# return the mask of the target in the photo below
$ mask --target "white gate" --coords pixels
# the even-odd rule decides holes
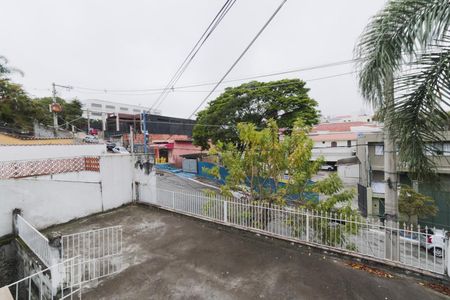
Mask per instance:
[[[92,280],[101,278],[121,271],[122,265],[122,226],[114,226],[110,227],[62,236],[61,241],[62,249],[61,247],[62,259],[65,260],[75,257],[80,257],[80,262],[82,270],[81,281],[86,282]]]

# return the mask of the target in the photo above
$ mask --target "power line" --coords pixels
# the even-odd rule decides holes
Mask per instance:
[[[208,39],[212,33],[217,27],[234,4],[235,4],[236,0],[227,0],[211,22],[200,38],[191,50],[177,70],[167,85],[153,104],[150,108],[157,108],[164,101],[168,94],[170,90],[176,83],[186,70],[197,54],[204,44]]]
[[[223,76],[220,80],[214,87],[211,91],[197,107],[191,114],[188,118],[190,119],[200,108],[208,99],[217,88],[225,79],[238,63],[251,47],[258,38],[271,22],[288,0],[283,0],[280,5],[279,5],[275,11],[252,40],[249,44],[240,55],[237,59]]]
[[[343,60],[341,61],[333,62],[324,64],[316,65],[305,67],[301,67],[289,70],[262,74],[254,74],[256,75],[226,80],[221,83],[227,83],[243,81],[253,79],[268,77],[292,73],[302,72],[307,71],[320,69],[332,67],[349,64],[356,62],[358,60]],[[98,94],[103,94],[107,93],[123,95],[134,95],[129,93],[138,93],[143,92],[142,96],[143,95],[149,95],[158,94],[166,88],[158,88],[136,89],[112,89],[102,88],[104,89],[86,87],[76,86],[72,86],[71,85],[72,89],[89,91],[98,92]],[[217,82],[204,82],[202,83],[195,83],[174,87],[173,90],[186,89],[196,87],[209,86],[217,84]],[[146,93],[144,92],[156,92],[154,93]],[[82,93],[88,93],[83,91]],[[36,90],[40,90],[35,88],[34,88]]]
[[[318,77],[309,79],[305,79],[302,81],[309,82],[318,81],[333,78],[349,75],[357,73],[355,72],[357,71],[352,71],[350,72],[349,72],[334,74],[328,76]],[[186,87],[179,87],[177,88],[173,88],[175,89],[170,92],[177,93],[206,93],[211,91],[209,90],[178,90]],[[127,94],[125,93],[117,94],[115,95],[122,96],[146,96],[150,95],[161,94],[158,92],[154,92],[156,93],[137,93]],[[259,88],[268,87],[272,87],[283,86],[291,83],[285,83],[287,84],[282,84],[266,85],[262,87],[254,87],[255,89]],[[100,94],[98,93],[91,93],[82,91],[78,91],[79,93],[90,94]],[[227,89],[223,89],[219,90],[214,91],[216,92],[222,92],[226,90]],[[197,86],[201,86],[203,85],[199,85]]]

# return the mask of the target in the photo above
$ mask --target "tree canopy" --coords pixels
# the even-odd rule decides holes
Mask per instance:
[[[285,79],[283,80],[268,82],[259,82],[255,81],[243,84],[237,87],[228,88],[217,98],[209,103],[207,107],[198,113],[197,122],[193,131],[193,135],[194,143],[205,149],[209,148],[209,139],[213,144],[218,141],[235,143],[239,142],[239,136],[237,128],[237,123],[252,123],[257,128],[262,128],[266,127],[269,119],[274,119],[278,127],[288,129],[293,127],[295,120],[300,119],[307,125],[313,125],[318,123],[320,114],[317,108],[317,102],[308,96],[309,89],[305,87],[306,83],[298,79]]]
[[[230,195],[234,191],[238,191],[250,201],[261,201],[283,205],[290,196],[295,196],[297,203],[312,208],[328,211],[352,212],[349,201],[353,198],[354,192],[350,190],[345,190],[339,177],[335,174],[321,181],[311,182],[312,178],[318,171],[323,162],[321,159],[315,161],[311,161],[313,144],[308,135],[309,127],[304,125],[302,120],[297,120],[294,125],[290,136],[279,136],[279,128],[274,120],[269,120],[266,128],[259,130],[252,124],[238,123],[238,133],[242,149],[238,149],[236,145],[232,143],[224,144],[220,142],[211,149],[210,153],[218,156],[218,163],[222,164],[228,171],[229,175],[225,178],[225,185],[221,187],[223,194]],[[312,191],[326,196],[327,200],[319,203],[312,203],[308,197]],[[218,167],[211,169],[212,176],[220,177]],[[285,175],[289,176],[286,180]]]

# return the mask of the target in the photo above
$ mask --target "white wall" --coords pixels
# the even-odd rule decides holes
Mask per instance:
[[[133,178],[133,165],[131,155],[127,154],[112,154],[110,155],[102,156],[100,159],[100,174],[102,185],[102,192],[104,207],[105,210],[117,207],[129,202],[133,199],[133,192],[132,188]]]
[[[359,182],[359,164],[356,164],[352,165],[339,165],[337,169],[338,174],[345,184],[355,184]]]
[[[81,145],[28,145],[18,146],[14,145],[8,146],[0,146],[0,161],[23,160],[27,160],[51,158],[59,158],[83,156],[95,156],[104,155],[106,152],[106,144],[83,144]]]
[[[22,209],[24,218],[39,229],[47,227],[55,224],[67,222],[73,219],[83,217],[91,214],[118,207],[133,200],[132,184],[134,176],[134,170],[130,155],[107,155],[100,158],[101,173],[89,172],[78,172],[48,176],[33,177],[18,179],[0,180],[0,237],[12,233],[12,211],[16,208]]]

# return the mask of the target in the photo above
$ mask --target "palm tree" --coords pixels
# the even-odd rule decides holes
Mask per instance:
[[[390,0],[382,11],[373,17],[360,38],[355,51],[358,60],[359,86],[364,98],[380,111],[391,138],[395,140],[398,146],[400,162],[407,163],[412,174],[421,179],[433,172],[435,166],[432,158],[426,152],[435,152],[430,141],[439,141],[443,139],[442,132],[447,129],[449,117],[445,109],[450,103],[450,38],[449,32],[450,20],[450,2],[446,0]]]
[[[355,51],[358,64],[359,85],[362,95],[379,113],[385,126],[384,142],[385,148],[385,218],[389,227],[395,228],[398,220],[398,180],[396,164],[396,144],[399,152],[399,162],[406,163],[415,179],[421,179],[434,172],[434,160],[426,153],[434,150],[431,142],[443,140],[442,132],[447,128],[449,117],[445,110],[450,101],[450,38],[449,34],[450,16],[450,0],[390,0],[380,12],[372,18],[359,40]],[[386,257],[395,260],[399,259],[399,238],[395,231],[387,230],[385,245]]]
[[[18,69],[11,67],[7,66],[8,62],[7,58],[1,55],[0,56],[0,78],[4,77],[8,74],[14,73],[18,73],[23,76],[23,72]]]

